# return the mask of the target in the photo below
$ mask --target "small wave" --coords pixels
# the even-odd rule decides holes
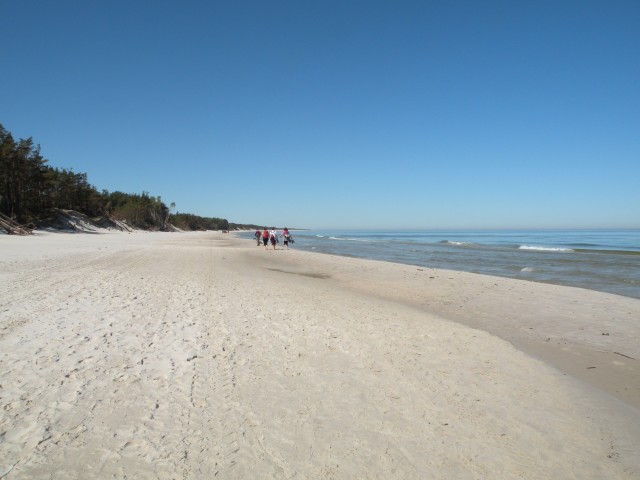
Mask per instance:
[[[383,240],[368,239],[362,238],[353,238],[350,237],[346,238],[341,238],[337,240],[342,240],[355,242],[368,243],[385,243],[385,241]]]
[[[474,245],[474,244],[470,242],[453,241],[445,240],[444,240],[439,243],[456,246],[467,246]]]
[[[530,267],[525,267],[520,270],[520,271],[525,273],[529,273],[534,271],[534,269]]]
[[[518,247],[518,248],[522,250],[543,251],[548,252],[574,252],[574,250],[569,248],[555,247],[532,246],[526,245],[522,245]]]
[[[329,236],[328,238],[329,240],[340,241],[360,242],[365,243],[376,243],[376,240],[357,238],[345,237],[341,237]],[[327,237],[322,237],[325,238]]]

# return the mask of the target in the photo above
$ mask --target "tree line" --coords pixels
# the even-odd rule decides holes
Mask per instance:
[[[235,228],[254,228],[254,225],[230,224],[226,219],[203,217],[191,214],[170,212],[175,205],[167,206],[159,196],[153,196],[144,191],[140,194],[135,194],[120,192],[99,191],[88,183],[87,173],[76,173],[71,170],[51,167],[41,153],[40,145],[35,145],[32,138],[15,140],[11,134],[0,123],[0,212],[20,223],[37,223],[56,209],[74,210],[93,218],[108,218],[126,222],[129,227],[152,230],[167,230],[171,225],[184,230],[227,230]]]

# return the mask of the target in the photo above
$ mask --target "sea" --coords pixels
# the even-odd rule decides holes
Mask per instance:
[[[623,230],[423,230],[418,231],[320,230],[291,230],[294,240],[293,249],[350,257],[379,260],[430,268],[447,269],[583,288],[640,299],[640,229]],[[253,232],[244,232],[239,236],[253,240]]]

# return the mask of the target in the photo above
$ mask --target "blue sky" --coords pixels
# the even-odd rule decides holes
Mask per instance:
[[[51,165],[85,173],[98,189],[160,195],[166,203],[176,202],[176,211],[226,218],[233,222],[316,228],[550,228],[640,227],[640,3],[636,0],[590,1],[344,1],[174,1],[0,0],[1,88],[0,121],[17,139],[32,136]]]

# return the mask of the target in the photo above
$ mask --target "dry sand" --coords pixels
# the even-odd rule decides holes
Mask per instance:
[[[0,237],[0,479],[180,479],[185,478],[408,479],[627,479],[640,478],[640,423],[639,398],[640,300],[577,289],[492,277],[283,250],[269,251],[229,235],[211,233],[41,234],[31,237]]]

